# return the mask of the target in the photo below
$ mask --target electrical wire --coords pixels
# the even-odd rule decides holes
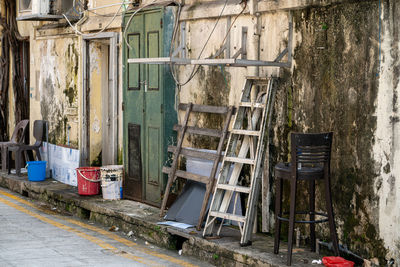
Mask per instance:
[[[65,18],[69,25],[75,32],[76,34],[81,35],[85,37],[90,37],[95,36],[103,32],[108,29],[108,28],[119,14],[122,8],[125,4],[134,3],[136,1],[126,2],[123,0],[118,9],[112,17],[112,19],[100,30],[96,32],[92,33],[83,33],[77,29],[77,27],[73,25],[66,15],[64,14],[62,14],[64,18]],[[75,24],[78,25],[79,25],[79,21]]]
[[[157,2],[157,0],[154,0],[154,1],[141,7],[140,7],[137,9],[135,11],[129,18],[125,27],[123,34],[122,33],[123,37],[125,43],[129,49],[130,51],[132,48],[129,44],[127,40],[127,35],[126,37],[127,31],[128,27],[129,29],[130,24],[132,21],[134,16],[140,11],[144,8],[148,7],[155,4],[155,3],[159,4],[163,2]],[[170,2],[172,1],[168,1],[166,2]]]
[[[91,13],[97,16],[104,17],[111,17],[114,15],[104,14],[100,14],[94,11],[88,9],[87,11],[90,13]],[[118,16],[122,16],[122,12],[121,14],[116,15]]]
[[[188,79],[184,82],[180,82],[177,77],[174,66],[171,61],[170,64],[171,72],[176,84],[178,85],[178,89],[190,82],[197,73],[200,67],[199,65],[193,67]],[[199,60],[206,47],[220,20],[227,4],[228,0],[225,0],[224,6],[223,7],[219,15],[215,24],[201,50],[199,55],[197,58]],[[176,35],[176,30],[171,40],[170,53],[170,58],[172,55],[172,50],[174,42]],[[176,25],[177,27],[177,22]]]
[[[227,32],[222,42],[222,45],[224,45],[227,37],[236,21],[239,16],[242,15],[247,6],[247,1],[244,1],[244,6],[241,12],[235,17],[228,30],[227,31]]]

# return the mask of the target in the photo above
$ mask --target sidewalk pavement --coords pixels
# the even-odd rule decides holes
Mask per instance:
[[[239,230],[229,227],[223,227],[220,239],[207,240],[202,238],[201,233],[193,228],[184,230],[168,226],[156,224],[162,220],[159,216],[159,209],[145,204],[129,200],[104,200],[99,196],[78,196],[77,188],[48,178],[42,182],[29,182],[26,175],[18,176],[0,172],[0,186],[11,190],[27,197],[44,201],[60,209],[70,212],[79,217],[92,220],[107,226],[115,226],[125,233],[132,231],[135,237],[141,238],[156,245],[178,250],[182,249],[182,254],[193,256],[217,266],[286,266],[286,244],[281,242],[280,255],[273,254],[273,237],[263,234],[254,234],[252,245],[247,247],[240,247],[239,243],[240,237]],[[312,260],[321,258],[318,254],[310,252],[308,248],[298,248],[293,250],[292,266],[310,266]]]

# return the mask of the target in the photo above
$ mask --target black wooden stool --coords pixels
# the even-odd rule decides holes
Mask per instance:
[[[275,167],[276,189],[275,218],[275,230],[274,253],[278,255],[279,251],[281,221],[289,222],[288,243],[287,265],[291,265],[294,228],[294,223],[306,223],[310,224],[310,232],[311,250],[315,252],[315,244],[316,240],[315,233],[315,223],[329,222],[330,233],[336,255],[339,255],[339,251],[337,235],[335,226],[331,195],[330,180],[330,162],[332,139],[333,133],[306,134],[296,133],[291,134],[291,163],[278,163]],[[296,194],[297,182],[300,180],[309,180],[309,211],[296,211]],[[322,179],[325,185],[325,195],[327,214],[315,211],[315,180]],[[282,213],[282,198],[283,184],[282,179],[290,180],[290,212]],[[295,220],[295,214],[309,215],[309,220]],[[316,215],[325,218],[318,220],[314,219]],[[283,217],[283,214],[289,214],[289,218]]]

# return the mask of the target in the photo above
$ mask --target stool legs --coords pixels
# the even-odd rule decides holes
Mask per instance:
[[[310,221],[314,221],[315,219],[315,180],[310,180],[309,183],[309,205],[310,217]],[[315,225],[314,223],[310,223],[310,235],[311,251],[314,252],[316,251],[316,240],[315,229]]]
[[[278,216],[282,216],[282,194],[283,188],[282,179],[278,178],[276,182],[276,191],[275,210],[275,230],[274,249],[274,253],[277,254],[279,253],[280,233],[281,227],[281,220],[278,219]]]
[[[296,200],[297,180],[290,180],[290,204],[289,221],[288,244],[287,265],[291,266],[292,253],[294,234],[294,230],[296,210]],[[324,176],[324,181],[326,204],[326,208],[328,217],[330,232],[334,250],[336,255],[339,255],[339,250],[338,241],[335,224],[332,203],[330,183],[330,179],[329,175]],[[274,252],[275,254],[279,253],[281,222],[282,221],[277,218],[282,216],[282,204],[283,184],[283,180],[277,177],[276,184],[275,216]],[[309,201],[310,221],[315,221],[315,180],[309,180]],[[315,252],[316,248],[316,244],[315,223],[310,223],[310,235],[311,251]]]
[[[326,209],[328,209],[327,210],[329,222],[330,232],[334,250],[336,255],[338,256],[339,254],[338,238],[337,237],[336,228],[334,218],[332,203],[331,192],[330,181],[330,177],[329,175],[325,175],[324,181],[325,185]]]
[[[287,264],[289,267],[291,264],[292,252],[293,244],[294,228],[295,214],[296,198],[297,182],[295,179],[291,179],[290,182],[290,188],[291,186],[290,195],[290,202],[289,223],[288,243],[288,247]]]

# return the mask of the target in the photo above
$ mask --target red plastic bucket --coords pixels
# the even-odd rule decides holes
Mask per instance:
[[[81,167],[76,169],[77,173],[78,191],[79,195],[96,195],[100,193],[100,168],[98,167]]]

